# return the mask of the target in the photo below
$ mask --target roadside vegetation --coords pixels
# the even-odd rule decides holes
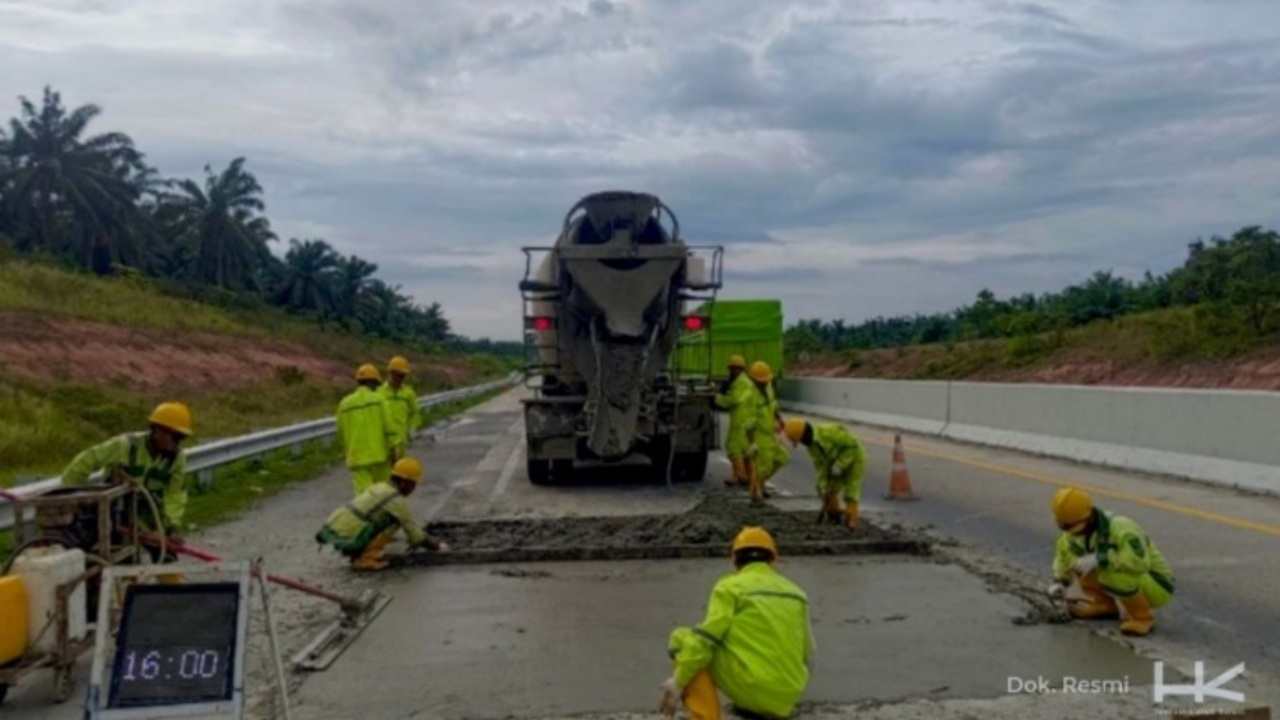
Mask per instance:
[[[414,389],[424,393],[472,384],[510,372],[514,360],[497,355],[459,352],[445,345],[407,345],[317,324],[276,309],[259,312],[218,307],[168,295],[143,277],[98,277],[49,264],[12,258],[0,260],[0,315],[7,329],[0,337],[5,363],[0,366],[0,486],[55,475],[80,448],[122,432],[139,429],[155,403],[180,398],[194,409],[198,442],[323,416],[351,389],[350,370],[361,361],[383,363],[394,354],[405,354],[414,365]]]
[[[856,324],[834,321],[804,320],[787,329],[785,339],[789,363],[799,372],[922,379],[1023,379],[1058,367],[1107,364],[1109,373],[1158,373],[1160,369],[1197,363],[1218,364],[1268,358],[1280,345],[1280,234],[1258,227],[1246,227],[1229,237],[1191,243],[1185,264],[1160,277],[1149,273],[1137,283],[1101,270],[1084,283],[1039,296],[1029,294],[1003,299],[984,289],[972,304],[947,313],[874,319]],[[1064,371],[1061,382],[1107,381],[1104,377],[1092,378]],[[1207,384],[1233,384],[1228,377]]]
[[[267,215],[263,189],[243,157],[232,158],[222,167],[207,166],[201,178],[166,178],[146,162],[146,156],[123,131],[98,132],[95,123],[102,110],[94,104],[68,107],[57,92],[47,86],[38,102],[21,96],[17,115],[0,132],[0,250],[42,256],[97,275],[150,279],[152,287],[172,296],[247,313],[276,308],[354,333],[419,346],[446,344],[456,350],[517,354],[518,344],[481,341],[478,346],[453,334],[440,304],[418,305],[398,287],[377,278],[378,266],[356,255],[340,255],[322,238],[291,238],[282,259],[270,251],[280,241]],[[27,302],[68,306],[85,298],[61,299],[62,287],[37,287]]]
[[[55,474],[83,446],[144,426],[147,412],[158,402],[177,399],[193,406],[198,442],[329,414],[351,385],[350,370],[363,361],[382,365],[393,355],[406,355],[414,366],[414,388],[423,393],[480,382],[509,371],[522,346],[455,336],[439,304],[420,305],[377,277],[378,266],[354,255],[342,256],[318,238],[293,239],[278,257],[270,249],[281,242],[271,228],[261,186],[242,157],[195,179],[161,177],[125,132],[101,131],[97,105],[69,106],[48,87],[37,101],[21,97],[17,115],[0,129],[0,328],[0,486]]]

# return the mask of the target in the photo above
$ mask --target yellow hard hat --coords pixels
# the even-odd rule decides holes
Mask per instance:
[[[1055,520],[1060,528],[1067,530],[1086,522],[1092,515],[1094,508],[1093,502],[1089,494],[1083,490],[1073,487],[1065,487],[1058,490],[1053,497],[1051,505]]]
[[[392,476],[413,482],[415,485],[421,482],[423,478],[423,468],[421,462],[415,458],[409,457],[403,457],[396,462],[391,471]]]
[[[744,369],[747,367],[747,363],[744,357],[740,354],[732,354],[728,360],[728,367]]]
[[[745,526],[738,534],[733,542],[732,553],[751,548],[767,550],[771,553],[773,559],[777,559],[779,554],[777,546],[771,534],[761,526]]]
[[[185,404],[178,402],[164,402],[155,407],[149,418],[151,424],[161,426],[185,436],[191,435],[193,422],[191,412]]]
[[[410,365],[408,359],[402,356],[395,356],[389,361],[388,368],[388,372],[392,372],[404,374],[406,375],[410,373]]]
[[[808,424],[804,419],[792,417],[794,418],[789,418],[785,421],[783,431],[785,436],[794,443],[802,442],[805,430]]]
[[[764,383],[771,382],[773,378],[773,373],[771,367],[766,363],[762,361],[755,361],[750,367],[748,374],[753,381]]]
[[[358,368],[355,374],[356,381],[381,381],[381,376],[378,370],[373,364],[365,363]]]

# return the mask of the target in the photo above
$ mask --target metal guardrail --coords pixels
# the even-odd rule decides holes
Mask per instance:
[[[202,485],[211,483],[213,470],[221,466],[283,448],[298,446],[306,442],[336,434],[336,420],[332,416],[320,419],[264,430],[244,435],[216,440],[185,449],[187,473],[196,475]],[[501,380],[419,397],[420,407],[426,408],[470,397],[515,384],[521,378],[517,373]],[[61,485],[60,476],[5,489],[6,492],[23,498],[42,494]],[[13,524],[13,512],[9,503],[0,504],[0,530],[10,529]]]

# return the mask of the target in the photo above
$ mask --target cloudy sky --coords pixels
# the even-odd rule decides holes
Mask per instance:
[[[871,0],[785,3],[778,0],[581,0],[540,2],[300,0],[0,0],[0,102],[54,85],[69,103],[97,102],[106,110],[97,128],[126,130],[165,175],[189,177],[243,154],[266,188],[269,216],[284,237],[318,237],[380,263],[382,275],[425,302],[440,300],[459,331],[474,336],[517,337],[519,245],[550,243],[566,210],[580,195],[603,188],[642,189],[661,195],[680,217],[688,240],[727,245],[727,296],[783,298],[789,317],[849,318],[950,309],[988,286],[1000,294],[1056,289],[1102,268],[1133,276],[1177,265],[1189,240],[1251,224],[1276,224],[1280,174],[1280,5],[1273,0],[1007,2],[1002,0]]]

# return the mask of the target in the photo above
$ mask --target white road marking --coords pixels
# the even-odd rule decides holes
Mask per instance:
[[[524,453],[524,444],[517,441],[513,446],[510,454],[488,499],[488,505],[491,510],[497,500],[506,490],[519,465],[519,461]]]
[[[508,428],[505,433],[494,438],[494,444],[472,471],[449,486],[426,514],[426,521],[431,522],[447,505],[459,489],[474,485],[479,481],[481,472],[500,472],[499,482],[501,486],[503,476],[509,478],[508,468],[513,462],[512,457],[503,458],[503,447],[502,438],[522,434],[523,419],[519,419]],[[512,455],[516,455],[523,443],[516,442]],[[497,493],[497,487],[491,496],[490,503]]]

